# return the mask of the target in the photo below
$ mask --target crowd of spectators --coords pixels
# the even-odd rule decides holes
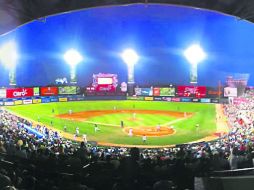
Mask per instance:
[[[253,167],[254,149],[253,142],[254,144],[254,101],[249,99],[238,105],[231,104],[223,105],[224,112],[228,120],[228,125],[230,128],[230,132],[215,141],[181,145],[172,148],[152,149],[147,149],[112,147],[104,147],[92,146],[83,142],[79,144],[65,139],[61,138],[58,133],[43,126],[36,125],[35,129],[42,133],[45,138],[39,138],[35,135],[28,132],[24,125],[32,125],[29,121],[14,115],[3,109],[0,112],[0,189],[64,189],[111,189],[115,190],[136,189],[154,190],[161,189],[194,189],[194,176],[207,176],[210,172],[223,170]]]

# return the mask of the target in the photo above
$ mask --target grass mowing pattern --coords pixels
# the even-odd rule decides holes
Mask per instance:
[[[88,123],[56,118],[55,115],[67,113],[70,108],[73,112],[77,112],[89,110],[113,110],[115,105],[119,109],[123,110],[127,109],[140,110],[162,110],[186,112],[196,113],[192,117],[178,122],[172,125],[176,131],[175,135],[159,137],[149,137],[147,141],[146,145],[162,145],[179,144],[194,141],[211,134],[216,131],[215,114],[215,105],[211,104],[191,103],[165,102],[125,101],[86,101],[82,102],[64,102],[44,104],[38,104],[15,106],[6,108],[23,116],[37,121],[39,116],[40,122],[49,125],[52,120],[55,128],[62,130],[66,123],[68,132],[74,134],[76,126],[78,126],[80,130],[80,134],[87,133],[88,140],[92,140],[120,144],[143,145],[141,137],[129,137],[123,132],[121,128],[106,126],[99,126],[101,130],[95,134],[94,129],[94,125]],[[150,125],[156,126],[160,119],[162,125],[165,120],[165,116],[157,115],[150,115],[142,114],[142,118],[146,120],[146,125],[149,120]],[[115,120],[118,120],[123,117],[118,114],[111,114],[103,121],[101,117],[97,118],[99,122],[114,124]],[[198,122],[200,125],[198,131],[195,126]],[[97,121],[96,118],[89,118],[93,121]],[[175,119],[167,117],[170,120]],[[54,113],[52,113],[52,109],[54,109]],[[137,113],[137,118],[139,117]]]

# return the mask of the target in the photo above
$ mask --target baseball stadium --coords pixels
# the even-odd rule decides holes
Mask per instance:
[[[4,0],[0,7],[0,46],[0,189],[52,189],[126,190],[130,189],[149,190],[176,190],[249,189],[253,186],[254,156],[254,84],[252,60],[254,55],[252,49],[254,42],[253,34],[254,29],[252,12],[244,14],[240,11],[246,7],[254,7],[246,2],[236,9],[240,4],[205,1],[199,2],[149,1],[140,2],[126,1],[77,1],[43,3],[39,1],[17,1],[9,2]]]

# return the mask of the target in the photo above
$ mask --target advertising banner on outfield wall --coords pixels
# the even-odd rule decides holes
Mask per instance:
[[[67,102],[68,100],[68,98],[59,98],[59,102]]]
[[[153,89],[149,88],[135,88],[135,95],[140,96],[153,96]]]
[[[192,102],[199,102],[200,100],[198,98],[194,98],[193,97]]]
[[[77,101],[77,97],[68,97],[68,101]]]
[[[144,100],[144,97],[132,96],[127,96],[127,100]]]
[[[72,95],[77,94],[77,87],[75,86],[65,86],[63,87],[58,87],[58,91],[60,95],[65,95],[74,94]]]
[[[147,101],[153,101],[154,100],[153,97],[144,97],[144,100]]]
[[[168,87],[166,88],[160,88],[160,96],[170,96],[174,97],[175,95],[175,88],[173,87],[169,87],[171,88]]]
[[[41,87],[40,90],[41,96],[54,96],[58,95],[58,87]]]
[[[23,103],[23,101],[21,100],[16,100],[15,102],[14,100],[14,105],[22,105]]]
[[[34,93],[33,88],[14,88],[12,89],[7,89],[6,92],[6,97],[9,98],[19,98],[26,97],[30,97],[34,96]]]
[[[58,102],[59,101],[58,97],[50,97],[50,101],[53,102]]]
[[[181,102],[191,102],[193,100],[190,98],[181,98]]]
[[[154,97],[154,101],[163,101],[163,98],[162,100],[163,97]]]
[[[201,98],[206,97],[206,87],[204,86],[177,86],[177,96],[180,97],[192,97]]]
[[[219,99],[211,99],[211,103],[219,103]]]
[[[171,102],[172,100],[172,98],[168,97],[162,97],[162,100],[165,101]]]
[[[85,99],[85,97],[77,97],[77,101],[84,101]]]
[[[202,103],[210,103],[211,101],[211,99],[207,98],[201,98],[200,101]]]
[[[180,102],[180,98],[171,98],[171,101],[174,102]]]
[[[42,102],[42,100],[40,99],[33,99],[32,102],[33,100],[33,104],[38,104]]]
[[[4,102],[5,107],[6,106],[10,106],[14,105],[14,102],[12,101],[6,101],[8,102]]]
[[[23,100],[23,104],[32,104],[32,99],[26,99],[28,100]]]
[[[51,102],[49,97],[45,97],[47,98],[42,98],[42,102],[41,100],[42,103],[47,103]]]
[[[6,98],[6,89],[0,89],[0,98]]]

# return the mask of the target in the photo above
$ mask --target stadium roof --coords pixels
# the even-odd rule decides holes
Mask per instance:
[[[249,21],[254,22],[254,0],[0,0],[0,35],[8,32],[23,24],[37,19],[38,20],[45,21],[46,17],[50,15],[76,10],[89,8],[101,6],[111,6],[132,4],[139,3],[147,3],[168,4],[194,7],[215,10],[220,12],[238,17],[240,19],[244,19]]]

